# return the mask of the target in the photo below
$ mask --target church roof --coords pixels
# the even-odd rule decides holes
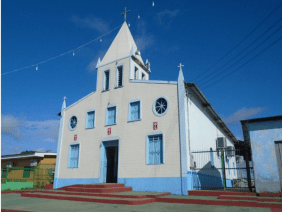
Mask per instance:
[[[137,49],[137,48],[136,44],[128,27],[126,22],[124,22],[122,26],[111,45],[104,57],[101,63],[102,65],[130,55],[130,53],[133,45],[135,52]],[[136,59],[137,58],[143,65],[144,63],[140,55],[135,55]]]
[[[198,97],[202,102],[202,106],[211,114],[213,118],[222,129],[230,138],[232,143],[234,144],[238,144],[238,140],[237,139],[229,129],[221,118],[215,111],[206,98],[195,83],[185,83],[185,85],[186,89],[190,88]]]

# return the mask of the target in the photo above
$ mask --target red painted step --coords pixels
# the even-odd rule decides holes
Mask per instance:
[[[260,202],[282,202],[282,199],[278,199],[264,198],[259,198],[251,196],[243,196],[227,195],[221,195],[217,198],[221,199],[236,200],[252,200]]]
[[[252,196],[256,196],[256,193],[246,192],[236,192],[220,191],[215,191],[199,190],[195,190],[193,191],[188,191],[188,195],[197,196],[212,196],[229,195],[235,195]]]
[[[265,192],[261,193],[258,193],[260,197],[281,197],[282,196],[282,192],[274,193],[270,193]]]
[[[47,199],[66,200],[76,201],[87,202],[93,202],[104,203],[117,204],[136,205],[141,205],[155,202],[156,201],[154,198],[146,199],[135,200],[117,199],[109,199],[91,198],[81,197],[63,196],[56,196],[40,194],[26,193],[21,194],[22,197],[27,197],[42,198]]]
[[[64,190],[68,191],[83,192],[103,193],[112,193],[123,192],[132,191],[132,187],[128,187],[112,188],[76,188],[69,187]]]
[[[124,187],[124,184],[81,184],[79,185],[73,185],[67,187],[69,188],[117,188]]]
[[[164,196],[171,195],[171,193],[164,193],[156,195],[128,195],[122,194],[124,195],[118,194],[110,194],[104,193],[106,194],[100,193],[95,193],[77,192],[69,192],[51,191],[40,191],[40,193],[52,194],[72,195],[90,196],[105,197],[123,198],[134,198],[138,199],[151,198],[155,198]],[[33,191],[29,193],[39,193],[38,191]]]
[[[159,202],[177,203],[190,204],[210,205],[217,205],[228,206],[247,207],[253,207],[272,208],[278,208],[282,210],[282,204],[278,203],[260,203],[256,202],[238,201],[231,201],[225,200],[227,201],[221,200],[208,200],[190,199],[186,199],[168,198],[156,198],[156,201]]]

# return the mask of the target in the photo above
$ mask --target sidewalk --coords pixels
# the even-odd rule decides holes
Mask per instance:
[[[150,211],[159,212],[165,211],[169,212],[174,211],[185,211],[190,212],[194,211],[201,212],[278,212],[282,210],[280,209],[261,208],[226,206],[200,205],[191,204],[169,203],[163,203],[157,202],[144,205],[129,205],[113,204],[99,203],[85,202],[62,200],[55,200],[38,198],[22,197],[21,198],[21,194],[15,193],[9,194],[1,194],[1,209],[11,209],[15,210],[48,212],[52,211],[56,212],[56,211],[60,212],[67,211],[73,212],[80,211],[84,212],[89,211],[95,211],[116,212],[120,211],[127,212],[146,212]],[[215,197],[200,197],[211,200]],[[173,194],[169,196],[176,198]],[[181,198],[191,198],[186,196]]]

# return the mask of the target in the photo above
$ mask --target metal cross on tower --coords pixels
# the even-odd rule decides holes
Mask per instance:
[[[126,11],[126,6],[125,8],[125,12],[120,15],[124,15],[124,20],[126,23],[126,13],[130,12],[130,10]]]
[[[180,63],[180,65],[178,66],[182,72],[182,67],[183,67],[185,66]]]

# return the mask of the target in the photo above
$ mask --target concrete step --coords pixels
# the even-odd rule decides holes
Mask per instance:
[[[68,186],[66,187],[71,188],[117,188],[124,187],[124,184],[110,183],[103,184],[105,183],[101,184],[80,184]]]
[[[64,190],[69,191],[81,192],[94,193],[112,193],[123,192],[132,191],[132,187],[125,187],[109,188],[79,188],[73,187],[69,187]]]
[[[54,194],[71,195],[90,196],[105,197],[124,198],[145,199],[143,198],[155,198],[164,196],[172,194],[170,193],[150,192],[135,192],[133,191],[129,192],[111,193],[95,193],[77,192],[71,192],[63,190],[49,190],[47,191],[39,191],[41,192],[33,191],[29,192],[32,193],[39,193]]]
[[[247,196],[230,195],[221,195],[217,197],[220,199],[237,200],[249,200],[261,202],[282,202],[282,199],[280,198],[265,198],[261,197]]]
[[[21,196],[23,197],[42,198],[47,199],[66,200],[74,201],[89,202],[105,203],[114,204],[136,205],[140,205],[152,203],[157,201],[153,198],[146,198],[142,199],[126,198],[101,197],[93,196],[83,196],[83,197],[80,195],[54,194],[38,192],[39,193],[33,192],[31,193],[22,193]]]
[[[199,196],[212,196],[229,195],[234,195],[251,196],[256,196],[256,193],[246,192],[237,192],[221,191],[216,191],[200,190],[194,190],[192,191],[188,191],[188,195]]]
[[[183,196],[171,195],[162,197],[156,199],[157,202],[178,203],[189,204],[210,205],[218,205],[227,206],[248,207],[253,207],[272,208],[279,208],[282,212],[282,204],[280,203],[266,202],[260,202],[244,200],[232,200],[216,199],[212,199],[216,197],[213,196]],[[206,198],[211,198],[210,200]],[[205,198],[207,199],[203,199],[203,198]]]

